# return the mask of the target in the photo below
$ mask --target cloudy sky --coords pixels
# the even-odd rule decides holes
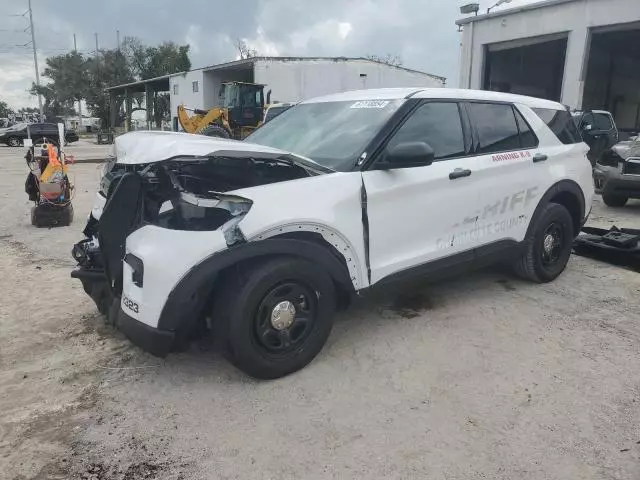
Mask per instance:
[[[458,8],[466,0],[230,0],[105,0],[32,0],[34,22],[41,72],[47,56],[63,53],[73,48],[73,35],[76,34],[78,50],[90,55],[95,49],[95,32],[101,48],[115,48],[119,29],[121,37],[136,36],[149,45],[167,40],[190,44],[192,65],[198,67],[233,60],[237,57],[233,43],[236,38],[244,39],[262,55],[301,56],[355,56],[392,54],[401,56],[404,66],[447,77],[449,86],[457,86],[460,35],[453,22],[460,17]],[[33,60],[28,29],[28,17],[21,16],[27,9],[27,0],[0,0],[0,100],[5,100],[14,108],[36,105],[36,100],[26,92],[34,78]],[[512,0],[510,7],[515,7],[535,0]],[[497,1],[479,0],[483,9]]]

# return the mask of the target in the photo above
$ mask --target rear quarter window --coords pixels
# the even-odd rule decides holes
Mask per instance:
[[[547,125],[561,142],[565,145],[581,143],[583,140],[577,128],[573,118],[569,112],[564,110],[544,109],[534,108],[533,110]]]
[[[607,131],[613,129],[613,124],[611,119],[609,115],[600,113],[594,113],[594,119],[595,123],[594,127],[596,130]]]

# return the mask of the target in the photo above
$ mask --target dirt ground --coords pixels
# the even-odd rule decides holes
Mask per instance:
[[[37,230],[29,224],[29,203],[23,190],[26,171],[21,151],[0,147],[0,404],[0,478],[14,480],[39,479],[316,479],[341,478],[544,479],[640,479],[640,274],[574,255],[565,273],[554,283],[534,286],[497,271],[480,272],[444,282],[407,285],[374,298],[362,299],[340,317],[325,349],[311,365],[296,374],[276,381],[258,383],[238,372],[212,350],[208,338],[195,343],[189,351],[158,360],[130,345],[122,335],[105,326],[78,282],[71,279],[70,247],[80,236],[99,178],[98,166],[86,163],[72,168],[78,193],[74,201],[76,220],[71,227]],[[605,208],[597,198],[590,223],[640,228],[640,201],[621,209]]]

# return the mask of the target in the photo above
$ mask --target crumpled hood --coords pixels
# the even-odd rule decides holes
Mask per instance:
[[[640,140],[636,140],[634,141],[628,141],[620,142],[612,147],[612,150],[621,158],[625,160],[629,158],[636,157],[640,157]]]
[[[200,135],[175,132],[151,131],[140,131],[129,133],[116,137],[112,152],[112,156],[117,158],[117,164],[145,164],[154,163],[177,157],[192,157],[216,155],[221,156],[237,156],[241,154],[258,154],[262,157],[278,157],[290,155],[298,156],[292,153],[269,147],[241,141],[211,137]]]

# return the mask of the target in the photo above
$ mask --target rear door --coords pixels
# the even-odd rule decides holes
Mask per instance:
[[[493,244],[499,249],[511,241],[520,241],[524,238],[529,221],[540,197],[545,192],[540,188],[541,180],[545,175],[543,155],[538,151],[539,140],[517,106],[507,103],[483,102],[470,102],[465,104],[473,131],[474,140],[473,151],[476,156],[473,171],[474,179],[479,185],[476,202],[467,209],[463,218],[458,219],[471,229],[471,236],[475,241],[476,246],[485,246]]]

